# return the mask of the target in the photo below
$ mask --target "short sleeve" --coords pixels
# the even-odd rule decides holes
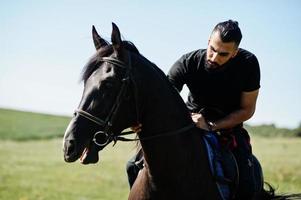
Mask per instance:
[[[248,58],[247,59],[245,74],[244,74],[245,79],[243,87],[243,91],[248,92],[256,90],[260,88],[260,70],[259,63],[255,55],[253,55]]]
[[[183,86],[186,82],[186,80],[185,75],[187,71],[187,61],[186,59],[187,57],[188,56],[184,55],[174,63],[170,69],[167,76],[172,85],[180,92],[182,90]]]

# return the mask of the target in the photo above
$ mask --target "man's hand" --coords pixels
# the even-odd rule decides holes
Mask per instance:
[[[209,131],[209,128],[206,122],[204,116],[203,118],[202,114],[198,113],[191,113],[191,116],[193,121],[196,125],[198,128],[203,129]]]
[[[142,126],[142,124],[139,124],[132,126],[131,129],[133,132],[137,133],[141,132]]]

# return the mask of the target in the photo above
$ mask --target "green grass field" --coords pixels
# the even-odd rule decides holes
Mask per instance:
[[[253,151],[256,156],[259,160],[262,166],[264,174],[265,181],[270,183],[277,188],[282,192],[295,192],[301,193],[301,158],[300,154],[301,150],[301,138],[283,138],[279,137],[273,138],[253,137],[253,141],[252,143],[253,147]]]
[[[27,112],[22,112],[13,110],[3,109],[0,108],[0,140],[26,140],[47,139],[60,137],[64,134],[64,130],[69,122],[70,118],[69,117],[57,116]]]
[[[0,141],[0,199],[3,200],[92,200],[100,199],[107,200],[126,199],[128,191],[128,187],[125,172],[125,162],[134,151],[130,146],[120,142],[115,148],[109,147],[101,154],[101,160],[98,164],[85,166],[78,162],[70,164],[63,162],[62,145],[62,141],[58,139],[51,140],[27,141],[23,142],[7,141]]]
[[[51,200],[55,199],[64,200],[106,200],[127,199],[127,195],[129,191],[125,171],[125,163],[135,152],[134,144],[118,142],[114,148],[110,145],[100,154],[100,162],[94,165],[85,166],[77,162],[71,164],[63,162],[62,143],[61,138],[70,118],[63,117],[57,118],[54,116],[5,110],[0,110],[0,200]],[[262,164],[265,176],[265,180],[277,187],[279,192],[301,192],[301,138],[261,137],[255,136],[252,141],[254,152]],[[2,118],[11,118],[10,122]],[[23,118],[28,119],[25,124]],[[14,122],[19,120],[19,124]]]

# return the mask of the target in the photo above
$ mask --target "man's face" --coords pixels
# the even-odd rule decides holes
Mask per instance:
[[[235,43],[236,42],[223,42],[220,37],[220,33],[218,32],[214,32],[210,37],[209,41],[208,42],[207,55],[207,59],[206,68],[210,70],[218,70],[218,69],[223,67],[224,63],[225,64],[232,58],[237,55],[238,49]]]

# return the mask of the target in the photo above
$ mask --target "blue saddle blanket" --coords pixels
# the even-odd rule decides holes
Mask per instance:
[[[203,137],[207,152],[210,168],[213,175],[213,176],[217,178],[216,184],[222,200],[229,200],[230,198],[230,185],[222,181],[217,181],[225,179],[224,171],[222,166],[221,159],[222,159],[221,154],[221,148],[219,143],[217,134],[214,132],[207,132]]]

